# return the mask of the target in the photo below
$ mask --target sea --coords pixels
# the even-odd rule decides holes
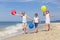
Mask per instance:
[[[0,30],[5,28],[8,27],[20,24],[22,24],[22,22],[12,22],[8,21],[10,22],[0,22]],[[51,21],[51,23],[59,23],[60,21],[60,20],[56,20],[58,21]],[[46,21],[43,21],[39,22],[39,24],[44,24],[45,22]],[[31,23],[32,22],[28,21],[27,24]]]
[[[23,26],[22,22],[0,22],[0,38],[4,38],[5,36],[10,35],[10,36],[14,34],[18,34],[16,33],[22,34],[23,33],[22,28],[22,24]],[[27,32],[32,32],[30,31],[34,30],[34,28],[32,29],[29,28],[29,24],[33,22],[28,21],[27,24],[28,24],[27,28]],[[51,21],[51,23],[56,23],[60,22],[60,20],[56,20],[58,21]],[[41,21],[41,22],[38,23],[40,24],[44,24],[45,22],[45,21]],[[39,24],[39,27],[37,28],[41,29],[42,27],[41,28]]]

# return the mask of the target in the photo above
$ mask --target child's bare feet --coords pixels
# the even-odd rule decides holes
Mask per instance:
[[[27,32],[24,33],[27,34]]]
[[[38,33],[38,29],[37,31],[34,32],[37,33]]]
[[[49,28],[48,31],[50,30]]]

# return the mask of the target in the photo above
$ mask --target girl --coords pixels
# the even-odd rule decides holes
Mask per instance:
[[[31,21],[32,19],[30,17],[25,14],[25,12],[20,13],[22,14],[16,14],[17,16],[21,16],[22,17],[23,29],[22,29],[24,33],[28,33],[26,31],[27,23],[27,19],[28,17]]]
[[[47,29],[49,32],[50,28],[50,14],[48,10],[45,12],[46,19],[46,23]]]

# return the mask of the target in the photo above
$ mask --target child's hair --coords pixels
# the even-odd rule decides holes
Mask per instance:
[[[38,15],[38,13],[35,13],[36,18]]]
[[[25,14],[25,12],[22,12],[23,17]]]
[[[46,13],[49,13],[49,10],[47,10]]]

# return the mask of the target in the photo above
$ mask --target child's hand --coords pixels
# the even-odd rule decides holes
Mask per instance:
[[[31,21],[34,22],[34,20]]]

